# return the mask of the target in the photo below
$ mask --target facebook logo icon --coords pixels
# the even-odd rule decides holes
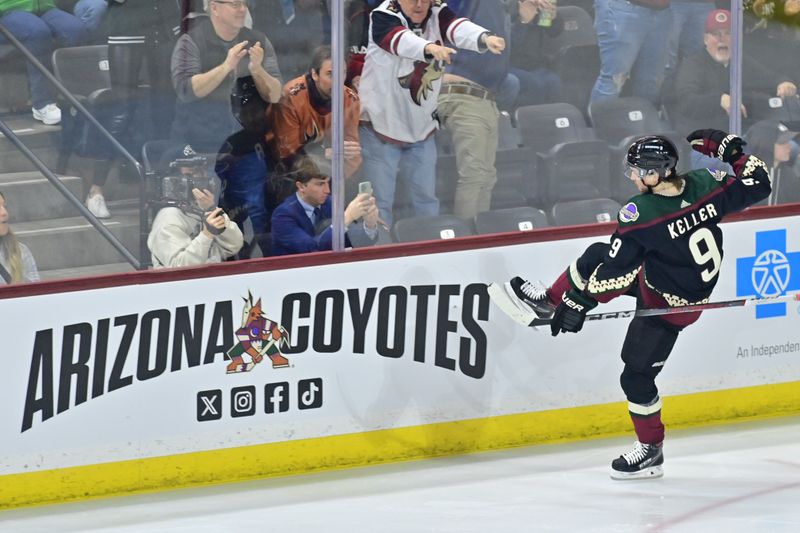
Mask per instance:
[[[265,413],[270,414],[281,412],[285,412],[289,410],[289,382],[277,382],[275,383],[270,383],[265,386]]]
[[[784,295],[788,291],[794,291],[800,289],[800,252],[787,252],[787,233],[785,229],[760,232],[756,233],[756,248],[755,255],[751,257],[738,258],[736,272],[736,295],[742,297],[774,297]],[[785,316],[787,307],[785,302],[759,304],[756,308],[756,319]]]

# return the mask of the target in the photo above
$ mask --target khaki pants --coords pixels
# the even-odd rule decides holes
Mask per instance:
[[[498,111],[494,101],[481,99],[470,95],[444,94],[438,98],[438,115],[443,124],[452,134],[459,177],[455,194],[454,215],[467,219],[473,217],[478,213],[489,210],[491,203],[491,193],[497,179],[495,164],[495,159],[498,143]]]

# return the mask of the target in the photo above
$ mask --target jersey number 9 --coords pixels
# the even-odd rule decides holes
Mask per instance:
[[[701,273],[701,278],[703,282],[708,283],[716,277],[721,267],[721,254],[713,235],[711,231],[707,228],[700,228],[691,235],[689,239],[689,246],[693,259],[700,267],[710,263],[709,268],[704,269]]]

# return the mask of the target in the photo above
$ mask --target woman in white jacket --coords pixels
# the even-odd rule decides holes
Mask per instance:
[[[38,281],[39,276],[35,261],[28,247],[17,240],[10,227],[9,222],[10,216],[6,204],[5,196],[0,192],[0,285]]]

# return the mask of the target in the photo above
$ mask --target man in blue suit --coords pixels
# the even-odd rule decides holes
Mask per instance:
[[[300,155],[292,163],[289,174],[294,180],[296,191],[283,201],[272,213],[272,255],[285,255],[332,250],[332,229],[329,223],[332,215],[332,207],[329,172],[319,169],[324,163],[318,164],[307,155]],[[345,209],[344,217],[346,246],[362,247],[374,244],[377,240],[378,212],[373,195],[361,192]]]

